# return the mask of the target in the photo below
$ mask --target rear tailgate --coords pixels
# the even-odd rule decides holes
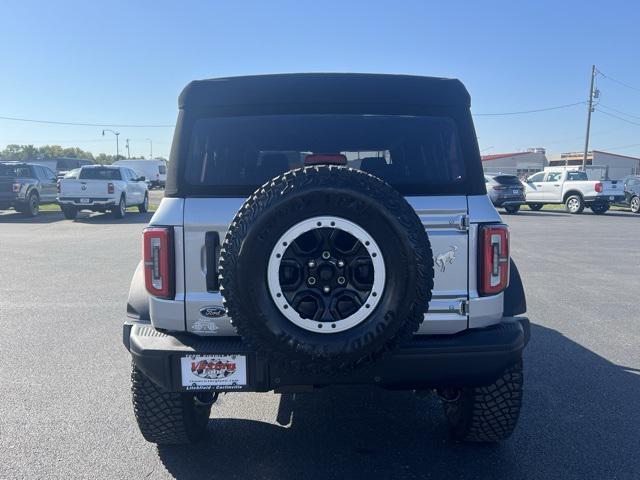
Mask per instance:
[[[429,235],[435,263],[435,284],[429,311],[418,333],[424,334],[455,333],[468,328],[468,275],[469,237],[466,196],[435,196],[430,197],[407,197],[408,201],[416,211]],[[208,271],[208,267],[216,264],[217,248],[224,238],[229,224],[245,199],[238,198],[186,198],[184,212],[184,237],[185,309],[187,330],[203,335],[236,335],[235,330],[226,314],[208,318],[201,313],[212,307],[222,312],[222,296],[217,289],[215,272]]]
[[[13,191],[13,186],[16,181],[15,177],[5,176],[0,176],[0,202],[5,201],[7,202],[15,199],[16,195]]]
[[[624,196],[624,185],[622,181],[613,180],[611,181],[601,181],[602,185],[602,192],[599,193],[598,196],[617,197]],[[609,200],[613,200],[616,198],[609,198]]]
[[[92,180],[88,179],[84,180],[72,179],[62,179],[60,182],[60,197],[71,198],[86,198],[101,197],[103,198],[108,196],[108,182],[103,180]]]

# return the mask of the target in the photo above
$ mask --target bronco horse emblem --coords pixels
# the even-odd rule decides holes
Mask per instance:
[[[458,247],[450,245],[450,250],[444,253],[439,254],[434,259],[435,266],[438,267],[441,272],[444,272],[447,264],[453,264],[455,258],[455,253]]]

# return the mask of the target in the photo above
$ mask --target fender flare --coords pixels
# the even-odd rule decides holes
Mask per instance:
[[[149,295],[146,289],[144,275],[143,263],[141,260],[137,266],[130,285],[127,303],[127,316],[138,321],[150,321],[149,304]]]
[[[513,259],[510,259],[510,267],[509,284],[507,288],[504,292],[504,299],[503,316],[514,316],[524,314],[527,309],[525,293],[520,275],[516,265]]]

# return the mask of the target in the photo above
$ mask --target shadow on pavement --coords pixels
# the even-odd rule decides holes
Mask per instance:
[[[159,456],[169,473],[179,479],[230,478],[322,479],[421,478],[499,479],[564,478],[594,479],[617,478],[640,478],[638,452],[640,448],[640,375],[610,362],[553,330],[532,324],[532,339],[525,357],[525,402],[519,425],[513,437],[499,445],[479,445],[459,443],[449,437],[438,400],[432,397],[421,398],[407,392],[391,392],[368,388],[330,388],[311,394],[282,395],[277,420],[279,425],[243,419],[212,419],[209,426],[211,438],[204,443],[182,447],[158,447]],[[221,401],[233,402],[234,395],[225,395]]]
[[[4,223],[21,224],[19,223],[30,224],[46,224],[65,220],[65,219],[61,211],[47,211],[41,212],[35,217],[28,217],[18,212],[0,213],[0,224]]]

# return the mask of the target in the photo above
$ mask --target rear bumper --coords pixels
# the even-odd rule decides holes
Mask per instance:
[[[489,384],[496,380],[507,367],[520,360],[523,350],[529,341],[530,329],[529,320],[524,317],[503,318],[502,323],[491,327],[469,330],[453,335],[429,335],[415,336],[412,341],[394,351],[383,360],[357,370],[333,375],[301,374],[273,365],[247,347],[239,337],[200,337],[186,333],[166,334],[155,329],[148,323],[126,322],[123,328],[123,342],[139,369],[156,383],[169,391],[183,391],[181,376],[181,358],[187,355],[200,354],[246,355],[247,369],[247,384],[243,386],[209,388],[221,391],[230,390],[258,391],[306,389],[330,385],[356,385],[371,384],[393,389],[414,389],[477,386]]]
[[[626,197],[623,195],[599,195],[595,196],[585,196],[584,199],[586,204],[595,203],[602,203],[607,204],[623,202]]]
[[[499,199],[494,202],[494,206],[499,207],[524,205],[525,203],[525,199],[523,198],[521,199]]]
[[[115,199],[106,197],[59,197],[57,202],[61,205],[73,205],[78,207],[83,208],[89,209],[93,207],[99,207],[106,208],[115,206],[117,202]],[[88,198],[89,202],[81,202],[81,198]]]

